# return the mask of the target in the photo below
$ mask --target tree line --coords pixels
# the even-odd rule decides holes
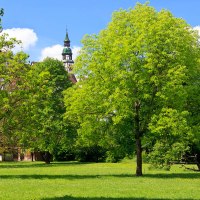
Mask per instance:
[[[44,151],[53,155],[59,159],[74,159],[94,161],[108,161],[115,162],[127,156],[136,155],[137,168],[136,175],[141,176],[143,158],[155,166],[168,168],[175,162],[189,155],[195,155],[197,166],[200,171],[199,127],[200,117],[200,75],[200,56],[199,35],[182,19],[174,17],[170,12],[165,10],[157,11],[147,4],[137,4],[134,9],[122,10],[113,13],[112,19],[106,28],[96,35],[85,35],[82,41],[83,45],[80,54],[74,63],[74,72],[79,80],[74,86],[69,80],[69,76],[60,61],[49,58],[42,62],[31,65],[27,62],[28,56],[22,52],[15,54],[11,51],[15,43],[15,39],[7,40],[5,35],[0,35],[0,69],[1,73],[0,80],[0,137],[4,144],[17,143],[27,148],[39,149]]]

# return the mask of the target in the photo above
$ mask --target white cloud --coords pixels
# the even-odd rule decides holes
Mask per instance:
[[[62,58],[62,54],[61,56],[62,52],[63,46],[62,46],[58,44],[56,45],[52,45],[54,46],[47,47],[43,49],[42,49],[41,53],[40,60],[41,61],[47,57],[55,58],[56,59],[61,60]]]
[[[193,29],[198,31],[199,36],[200,34],[200,26],[195,26]]]
[[[7,29],[3,30],[3,33],[7,33],[9,36],[9,38],[16,38],[16,39],[21,41],[22,42],[21,44],[16,46],[14,50],[16,53],[16,51],[20,51],[21,49],[25,51],[30,49],[30,47],[34,46],[36,43],[38,39],[38,38],[35,32],[34,31],[34,30],[27,28],[13,28],[11,29]]]
[[[79,54],[81,49],[81,47],[77,46],[73,46],[72,49],[73,57],[73,59],[74,61]]]
[[[45,47],[47,48],[42,49],[40,59],[39,57],[40,61],[41,61],[46,58],[49,57],[54,58],[60,60],[62,60],[62,56],[61,53],[62,55],[63,46],[59,44],[54,45],[49,47]],[[81,48],[82,47],[74,46],[72,47],[73,59],[74,61],[77,56]]]

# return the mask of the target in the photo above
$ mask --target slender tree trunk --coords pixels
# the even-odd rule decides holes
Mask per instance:
[[[140,139],[136,139],[136,145],[137,159],[136,174],[136,176],[142,176],[142,150],[141,143],[141,139],[139,138]]]
[[[35,153],[31,152],[31,160],[33,163],[34,159],[34,154]]]
[[[141,102],[137,101],[135,103],[135,131],[136,147],[137,162],[136,165],[137,163],[136,170],[136,176],[142,176],[142,150],[141,139],[140,122],[139,113],[140,107],[140,103]]]

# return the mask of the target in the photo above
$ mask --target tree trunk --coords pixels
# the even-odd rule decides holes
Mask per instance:
[[[51,154],[47,151],[46,151],[43,157],[44,157],[44,160],[46,164],[50,164],[51,158]]]
[[[35,153],[31,152],[31,160],[33,163],[34,159],[34,154]]]
[[[139,117],[140,103],[141,102],[137,101],[135,103],[135,131],[136,147],[137,162],[136,165],[137,165],[136,168],[136,176],[142,176],[142,152],[141,137],[142,137],[140,129],[140,121]]]
[[[136,176],[142,176],[142,150],[141,143],[141,139],[139,138],[140,139],[136,139],[136,145],[137,159],[136,174]]]

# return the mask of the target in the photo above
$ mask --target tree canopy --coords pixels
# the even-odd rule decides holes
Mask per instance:
[[[191,80],[199,67],[199,39],[197,33],[182,19],[174,17],[169,11],[163,10],[158,12],[147,4],[137,4],[134,9],[126,10],[122,10],[115,12],[111,21],[106,28],[97,35],[87,35],[82,39],[83,47],[80,54],[75,63],[75,73],[77,74],[79,81],[73,88],[69,88],[65,93],[65,101],[67,109],[66,116],[68,119],[75,120],[80,124],[79,133],[80,137],[100,138],[105,137],[105,131],[101,132],[96,131],[106,125],[109,129],[118,127],[128,121],[130,125],[122,127],[126,133],[131,132],[132,136],[128,136],[135,143],[137,158],[137,164],[136,175],[142,175],[142,150],[145,148],[151,148],[150,155],[155,156],[155,150],[163,146],[168,149],[163,153],[174,154],[173,159],[177,159],[186,149],[188,139],[191,135],[191,130],[188,124],[187,117],[190,111],[187,107],[187,103],[189,92],[188,90],[193,88]],[[168,166],[170,159],[164,157],[158,162]],[[169,148],[174,145],[177,148],[176,155]],[[123,132],[120,136],[125,136]]]
[[[14,53],[13,48],[20,42],[13,38],[10,39],[7,34],[1,34],[0,37],[0,149],[1,153],[11,147],[29,148],[42,151],[47,153],[47,162],[49,162],[49,152],[53,154],[66,146],[70,143],[69,138],[72,138],[70,134],[72,134],[72,127],[62,119],[66,110],[63,99],[64,100],[63,91],[72,85],[67,72],[62,62],[54,59],[48,58],[44,61],[32,64],[28,60],[28,55],[23,52]],[[3,8],[0,11],[0,16],[3,16]],[[0,20],[0,29],[2,28]]]
[[[22,115],[24,119],[23,128],[24,129],[23,133],[20,137],[23,144],[27,144],[27,146],[32,148],[38,150],[46,152],[48,159],[45,161],[49,162],[49,153],[54,154],[56,150],[59,146],[65,142],[69,143],[67,140],[70,128],[69,124],[64,122],[63,117],[64,112],[65,113],[65,108],[63,98],[63,91],[72,85],[62,62],[49,58],[41,62],[33,64],[31,68],[27,74],[27,88],[28,96],[23,108],[23,114]]]
[[[0,136],[3,142],[2,141],[0,146],[8,148],[11,144],[11,146],[18,146],[19,138],[14,134],[22,129],[22,123],[20,123],[24,120],[20,117],[21,109],[23,103],[26,98],[26,84],[26,75],[30,68],[27,61],[28,57],[25,53],[21,52],[14,54],[12,50],[14,46],[19,42],[14,39],[9,39],[7,34],[1,34],[0,37]]]
[[[83,157],[94,155],[96,161],[106,158],[107,161],[117,161],[122,158],[136,153],[137,161],[136,176],[142,176],[142,157],[144,150],[146,159],[156,166],[169,168],[172,163],[180,158],[189,150],[198,152],[197,163],[200,171],[200,150],[199,145],[200,137],[199,133],[200,123],[200,80],[199,76],[200,68],[200,48],[199,43],[200,39],[196,31],[182,19],[174,17],[170,12],[165,10],[157,11],[147,3],[143,4],[138,3],[134,9],[116,11],[107,27],[96,35],[85,35],[82,41],[83,47],[75,63],[74,72],[79,80],[74,86],[71,82],[62,62],[50,58],[32,65],[28,61],[28,55],[23,52],[13,53],[13,47],[20,42],[15,39],[8,39],[8,35],[0,34],[0,152],[11,146],[18,146],[35,149],[45,152],[46,163],[50,161],[50,153],[54,155],[63,149],[69,150],[76,139],[75,152]],[[2,29],[1,21],[4,11],[0,8],[0,33]]]

